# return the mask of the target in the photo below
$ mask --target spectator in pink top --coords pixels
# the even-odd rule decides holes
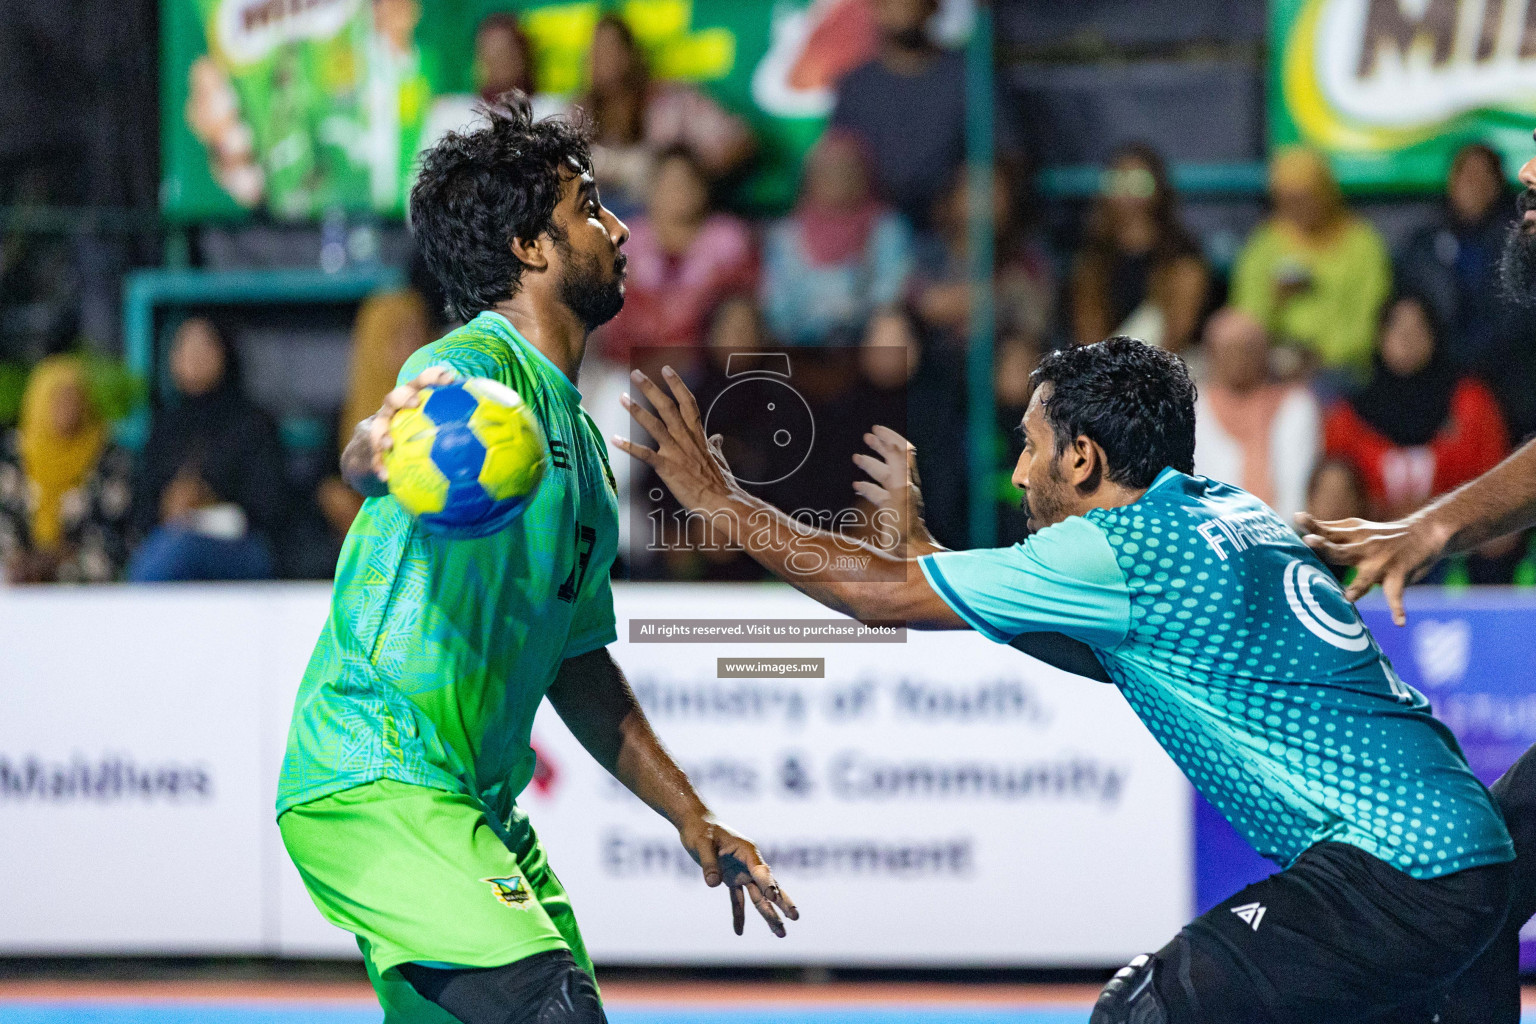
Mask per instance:
[[[765,233],[762,300],[765,319],[774,337],[788,345],[844,344],[859,338],[870,315],[901,300],[914,265],[912,233],[905,220],[874,195],[869,152],[861,137],[842,129],[829,129],[806,156],[801,197],[789,216],[771,225]]]
[[[1206,373],[1200,384],[1196,412],[1196,473],[1241,487],[1272,507],[1287,522],[1306,506],[1309,482],[1322,448],[1322,414],[1315,399],[1303,384],[1278,381],[1270,367],[1270,340],[1263,325],[1246,312],[1229,306],[1213,315],[1205,328]]]
[[[681,83],[652,81],[643,52],[629,26],[619,15],[610,13],[598,20],[589,54],[590,90],[578,102],[594,120],[593,160],[596,175],[602,186],[606,206],[626,217],[640,201],[657,155],[666,147],[684,146],[691,150],[710,180],[717,180],[740,168],[755,153],[755,140],[746,124],[699,90]]]
[[[727,295],[754,292],[759,272],[755,242],[747,225],[735,216],[710,210],[709,182],[694,153],[686,147],[674,146],[659,153],[647,211],[630,221],[631,236],[625,250],[630,261],[624,309],[601,333],[600,351],[612,360],[626,363],[630,346],[696,346],[705,343],[713,310]]]

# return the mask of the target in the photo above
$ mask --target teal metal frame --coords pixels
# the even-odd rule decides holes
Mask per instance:
[[[156,308],[169,305],[222,304],[240,305],[353,302],[379,291],[399,287],[405,283],[405,272],[395,267],[380,265],[329,274],[316,269],[228,270],[151,269],[129,273],[125,283],[123,304],[124,356],[129,369],[153,387],[157,368],[154,320]],[[139,411],[125,424],[121,435],[128,442],[145,437],[147,413]]]
[[[1261,162],[1177,164],[1170,167],[1170,176],[1175,189],[1185,196],[1196,195],[1242,198],[1259,198],[1265,196],[1267,185],[1267,166]],[[1098,165],[1072,165],[1042,168],[1037,176],[1036,189],[1044,199],[1083,199],[1097,194],[1104,168]]]
[[[995,332],[993,188],[995,95],[992,8],[984,0],[977,4],[975,22],[966,51],[966,139],[968,174],[968,227],[969,271],[972,293],[967,378],[967,425],[969,464],[969,546],[990,547],[996,543],[997,521],[994,481],[997,457],[995,447],[994,354]]]

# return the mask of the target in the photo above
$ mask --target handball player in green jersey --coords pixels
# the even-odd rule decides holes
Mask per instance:
[[[809,530],[747,492],[732,477],[718,441],[705,436],[696,401],[675,372],[664,370],[664,388],[638,372],[632,378],[649,407],[627,396],[624,404],[657,445],[614,442],[656,471],[682,504],[789,583],[834,609],[866,622],[901,622],[928,629],[972,629],[1001,644],[1054,632],[1085,646],[1170,756],[1251,844],[1283,869],[1193,920],[1160,951],[1134,959],[1100,994],[1090,1024],[1432,1024],[1457,979],[1499,932],[1510,899],[1513,847],[1498,810],[1423,697],[1398,677],[1343,592],[1298,535],[1263,503],[1237,488],[1193,475],[1195,389],[1179,357],[1128,337],[1049,354],[1032,376],[1034,393],[1021,425],[1025,445],[1012,479],[1023,494],[1031,536],[1012,547],[962,552],[939,549],[920,522],[907,442],[883,427],[871,431],[860,492],[906,520],[904,551],[864,546],[867,568],[849,573],[851,538]]]
[[[1304,514],[1298,517],[1306,542],[1330,562],[1357,567],[1346,596],[1356,600],[1380,583],[1398,625],[1405,624],[1404,587],[1422,578],[1441,558],[1475,549],[1486,542],[1536,525],[1536,441],[1529,441],[1494,469],[1400,521],[1378,523],[1355,519],[1321,523]],[[1521,1014],[1519,947],[1521,929],[1536,913],[1536,750],[1533,746],[1493,786],[1491,791],[1506,821],[1517,853],[1509,912],[1499,936],[1459,981],[1441,1015],[1441,1024],[1518,1024]],[[1530,345],[1531,307],[1536,306],[1536,162],[1535,158],[1522,166],[1518,177],[1523,187],[1515,205],[1519,217],[1510,230],[1499,265],[1509,307],[1494,311],[1520,345]]]
[[[535,773],[530,733],[537,707],[546,697],[582,745],[624,785],[674,825],[708,885],[726,885],[739,935],[748,898],[776,935],[798,914],[752,843],[716,820],[655,736],[607,645],[617,639],[609,572],[617,547],[617,497],[602,438],[580,404],[576,381],[588,334],[623,305],[626,227],[600,202],[583,123],[531,119],[526,98],[514,92],[487,110],[483,124],[448,136],[426,154],[410,203],[415,240],[463,326],[413,355],[379,413],[361,426],[342,457],[346,477],[369,498],[347,538],[338,565],[331,612],[299,689],[279,784],[278,821],[283,840],[317,906],[329,921],[355,934],[388,1022],[598,1024],[605,1019],[589,961],[568,900],[516,798]],[[420,390],[455,376],[492,378],[516,390],[538,415],[551,449],[551,466],[525,514],[502,531],[481,539],[445,539],[425,533],[387,492],[382,459],[392,412],[418,402]]]

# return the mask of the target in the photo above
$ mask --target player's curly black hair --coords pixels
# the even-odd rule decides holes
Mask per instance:
[[[1176,355],[1131,337],[1115,336],[1098,343],[1050,353],[1031,375],[1032,386],[1053,385],[1043,411],[1055,434],[1058,455],[1074,439],[1083,435],[1103,447],[1107,461],[1107,479],[1132,488],[1147,488],[1165,467],[1192,474],[1194,465],[1196,388],[1183,361]]]
[[[565,238],[553,219],[564,179],[591,169],[590,126],[582,115],[534,121],[527,96],[513,89],[485,107],[483,120],[469,130],[448,134],[425,154],[410,199],[411,224],[422,258],[443,286],[447,311],[465,322],[518,292],[524,266],[511,251],[512,239],[532,240],[547,232],[557,242]]]

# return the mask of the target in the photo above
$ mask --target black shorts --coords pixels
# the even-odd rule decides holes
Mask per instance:
[[[399,971],[421,995],[446,1010],[462,1024],[606,1024],[606,1018],[594,980],[564,949],[539,953],[503,967],[450,969],[434,968],[414,963],[400,964]]]
[[[1520,929],[1536,914],[1536,747],[1530,748],[1490,789],[1505,820],[1516,850],[1509,912],[1500,934],[1457,983],[1441,1015],[1441,1024],[1519,1024],[1521,1014],[1519,976]]]
[[[1192,922],[1155,956],[1154,983],[1170,1024],[1430,1024],[1456,979],[1497,935],[1508,908],[1512,872],[1509,863],[1479,867],[1436,879],[1417,880],[1353,846],[1329,842],[1313,846],[1284,871],[1248,887]]]

